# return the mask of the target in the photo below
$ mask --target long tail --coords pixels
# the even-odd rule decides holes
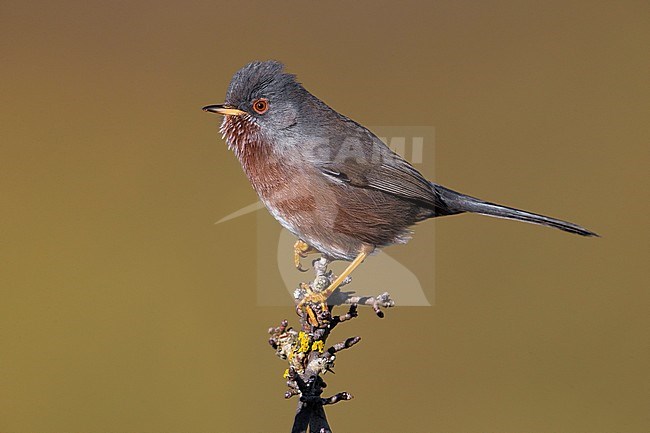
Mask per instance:
[[[488,202],[469,196],[454,191],[436,184],[432,184],[434,189],[444,204],[447,208],[444,213],[452,214],[466,212],[475,213],[490,216],[527,222],[556,228],[568,232],[584,236],[598,236],[597,234],[578,225],[557,219],[512,208]]]

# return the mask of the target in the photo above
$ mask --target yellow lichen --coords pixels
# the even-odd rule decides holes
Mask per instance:
[[[289,369],[286,369],[283,375],[283,378],[288,379],[289,377]]]
[[[324,344],[322,340],[318,340],[313,343],[311,349],[313,351],[317,351],[321,353],[323,352],[324,348]]]
[[[301,331],[298,336],[298,352],[301,352],[305,353],[309,351],[309,347],[310,345],[311,339],[308,334],[302,331]]]

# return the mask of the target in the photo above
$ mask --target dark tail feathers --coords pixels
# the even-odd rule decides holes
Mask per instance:
[[[450,214],[468,212],[490,216],[521,221],[552,227],[568,232],[584,236],[598,236],[597,234],[578,225],[568,222],[496,204],[483,201],[479,199],[459,193],[436,184],[432,184],[442,201],[447,207]]]

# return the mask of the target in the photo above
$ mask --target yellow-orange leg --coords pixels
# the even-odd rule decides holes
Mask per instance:
[[[298,238],[294,245],[294,264],[297,269],[302,272],[308,271],[304,267],[303,269],[301,262],[301,258],[305,258],[309,254],[318,252],[317,250]]]
[[[326,307],[325,303],[329,297],[343,282],[365,259],[368,255],[368,252],[364,250],[359,254],[337,278],[331,283],[329,287],[321,292],[316,292],[308,293],[299,303],[297,307],[298,310],[303,310],[306,303],[320,303],[324,311]],[[311,324],[316,326],[317,324],[310,320]],[[310,315],[311,320],[313,317],[313,311]],[[307,310],[311,310],[308,307]]]

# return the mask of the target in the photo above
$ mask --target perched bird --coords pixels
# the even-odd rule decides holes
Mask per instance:
[[[427,180],[408,162],[390,149],[368,129],[331,108],[304,88],[293,75],[285,72],[282,64],[275,61],[251,62],[233,75],[223,104],[205,106],[203,110],[224,115],[220,130],[229,148],[233,150],[250,182],[269,212],[287,229],[297,237],[294,260],[300,270],[300,257],[315,250],[329,259],[352,261],[345,271],[323,292],[310,295],[309,302],[323,302],[368,255],[386,246],[407,242],[411,235],[410,226],[425,219],[468,212],[544,225],[584,236],[597,236],[594,232],[572,223],[484,201],[452,190]]]

